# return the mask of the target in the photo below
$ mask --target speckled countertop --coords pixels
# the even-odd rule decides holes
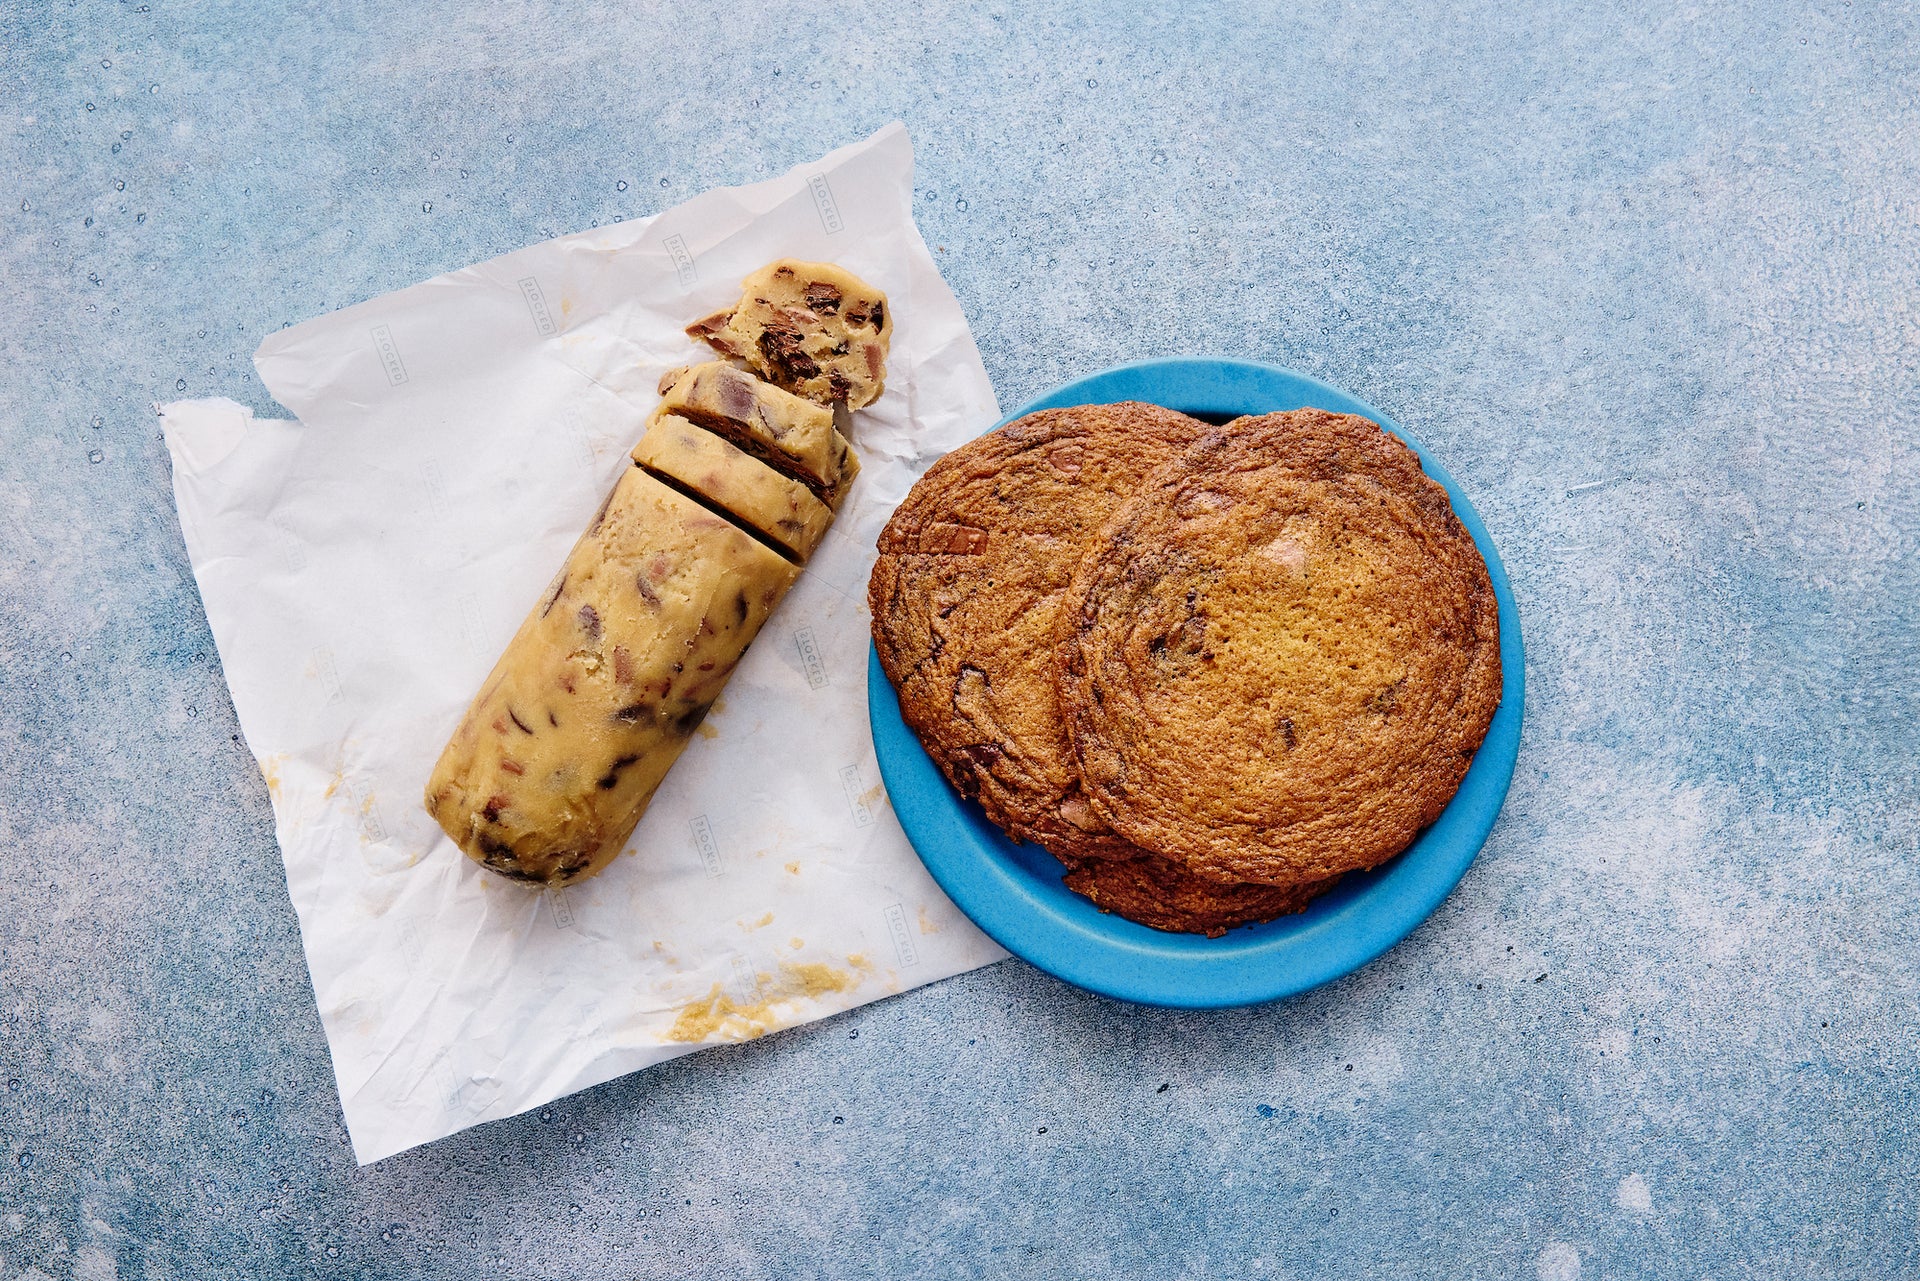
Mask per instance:
[[[66,3],[0,8],[0,849],[0,1278],[909,1276],[1890,1277],[1920,1269],[1916,1040],[1920,713],[1920,12],[1904,4],[1302,5],[1287,13],[1182,6],[781,8],[756,16],[675,5]],[[1454,896],[1402,946],[1348,979],[1275,1006],[1215,1015],[1136,1009],[1077,992],[1014,960],[761,1042],[697,1055],[361,1170],[351,1160],[260,778],[241,743],[176,524],[153,401],[222,393],[275,413],[249,362],[267,331],[529,242],[779,171],[899,117],[915,136],[920,223],[969,315],[1004,405],[1122,359],[1197,351],[1269,359],[1349,387],[1427,441],[1473,496],[1511,572],[1531,655],[1522,759],[1502,821]]]

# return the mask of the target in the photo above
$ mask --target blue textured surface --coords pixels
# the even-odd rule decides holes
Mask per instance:
[[[1235,930],[1218,939],[1156,931],[1101,911],[1063,886],[1064,868],[1043,851],[1011,841],[952,788],[907,726],[875,651],[870,650],[868,688],[874,743],[890,801],[907,834],[936,880],[960,908],[1008,951],[1048,972],[1099,994],[1177,1008],[1223,1008],[1293,995],[1351,972],[1399,942],[1428,916],[1466,871],[1497,819],[1516,765],[1524,704],[1524,650],[1518,616],[1503,565],[1469,499],[1441,463],[1410,439],[1426,472],[1440,482],[1487,563],[1500,614],[1503,699],[1460,789],[1437,821],[1401,856],[1370,872],[1350,874],[1301,914]],[[1377,409],[1333,387],[1282,368],[1241,360],[1183,357],[1133,363],[1076,380],[1019,408],[1006,421],[1046,409],[1137,399],[1219,419],[1313,407],[1368,417],[1406,440],[1409,434]]]
[[[815,6],[752,16],[679,4],[152,4],[0,6],[0,849],[0,1277],[1166,1276],[1895,1277],[1920,1270],[1919,993],[1920,691],[1920,13],[1901,3],[1307,4],[1290,7],[855,6],[847,45]],[[1255,1010],[1189,1014],[1123,1006],[1010,962],[825,1023],[690,1058],[366,1169],[352,1167],[258,775],[241,747],[176,526],[153,400],[222,392],[271,412],[248,357],[266,331],[531,241],[781,170],[899,117],[915,134],[920,220],[972,322],[1004,405],[1117,361],[1186,352],[1238,353],[1308,371],[1377,404],[1447,461],[1480,510],[1529,614],[1524,758],[1500,824],[1456,891],[1403,945],[1343,981]]]

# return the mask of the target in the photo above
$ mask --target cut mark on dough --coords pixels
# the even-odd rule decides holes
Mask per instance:
[[[670,475],[643,464],[635,463],[645,474],[715,516],[724,519],[732,526],[753,539],[791,564],[798,565],[802,563],[793,553],[719,504]]]
[[[751,431],[739,420],[691,406],[678,406],[672,411],[674,415],[718,437],[787,478],[805,486],[823,503],[833,507],[833,486],[811,473],[799,462],[771,446]]]

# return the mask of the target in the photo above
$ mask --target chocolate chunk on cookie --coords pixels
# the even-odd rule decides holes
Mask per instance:
[[[733,307],[689,325],[686,333],[724,355],[743,362],[771,383],[820,404],[844,403],[851,410],[869,405],[883,393],[893,321],[886,295],[837,265],[782,259],[755,272],[743,280],[741,300]]]
[[[1497,607],[1484,562],[1446,497],[1407,446],[1362,417],[1300,410],[1238,421],[1206,435],[1176,464],[1160,471],[1108,520],[1061,601],[1060,703],[1088,805],[1119,835],[1210,877],[1288,886],[1377,865],[1403,850],[1452,798],[1502,696]]]

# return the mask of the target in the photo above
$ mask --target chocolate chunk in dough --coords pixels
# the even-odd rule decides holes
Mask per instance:
[[[841,403],[854,410],[870,404],[882,394],[893,323],[885,295],[838,265],[782,259],[745,278],[741,300],[730,311],[710,316],[688,327],[687,333],[728,357],[742,361],[771,382],[820,404]]]
[[[755,634],[800,571],[792,562],[727,520],[633,466],[623,473],[599,522],[573,547],[551,602],[543,598],[510,642],[439,759],[426,788],[426,807],[464,852],[495,872],[533,883],[563,884],[597,872],[619,853],[661,781]],[[715,601],[729,602],[722,617],[710,612]]]
[[[661,382],[662,401],[652,418],[673,415],[706,429],[782,473],[807,485],[822,502],[835,509],[858,473],[858,462],[847,441],[836,426],[832,409],[786,392],[741,369],[716,360],[671,371]]]
[[[803,484],[785,477],[718,436],[674,415],[656,415],[632,456],[635,462],[657,475],[709,501],[798,560],[809,557],[833,519],[833,512]]]

